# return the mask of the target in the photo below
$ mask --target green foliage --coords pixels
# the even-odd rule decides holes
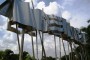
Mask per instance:
[[[56,59],[50,56],[45,58],[43,55],[43,59],[40,60],[54,60]]]
[[[19,60],[19,54],[13,54],[12,56],[12,60]]]
[[[69,55],[65,55],[67,56],[63,56],[62,55],[61,60],[66,60],[67,57],[67,60],[69,60]]]
[[[23,54],[23,60],[25,60],[27,58],[28,52],[24,51]]]
[[[88,27],[82,27],[81,30],[86,33],[87,41],[88,44],[90,44],[90,25],[86,26]],[[90,20],[88,20],[88,23],[90,23]]]
[[[80,29],[86,33],[87,41],[86,40],[87,44],[86,46],[85,44],[85,48],[88,56],[90,57],[90,24],[86,27],[82,27],[84,28]],[[90,23],[90,19],[86,22]]]
[[[3,54],[3,60],[12,60],[12,55],[14,54],[13,51],[12,51],[8,49],[6,49]]]
[[[2,51],[0,51],[0,60],[4,59],[3,58],[3,56],[4,52]]]
[[[86,22],[90,23],[90,19]]]
[[[26,60],[32,60],[31,56],[29,55],[27,55]]]
[[[19,54],[14,54],[14,53],[12,50],[8,49],[4,50],[6,51],[0,51],[0,60],[19,60]],[[30,56],[28,52],[24,51],[23,54],[23,60],[36,60],[36,59]]]

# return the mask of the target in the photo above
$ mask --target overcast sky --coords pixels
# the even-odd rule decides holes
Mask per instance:
[[[77,28],[81,28],[83,26],[87,26],[88,24],[87,25],[87,20],[90,19],[90,0],[34,0],[34,2],[35,8],[40,9],[44,8],[44,12],[47,14],[53,14],[61,17],[61,16],[69,21],[70,21],[71,25]],[[7,49],[5,48],[11,49],[15,52],[17,53],[18,51],[17,43],[16,34],[8,31],[6,30],[7,26],[7,20],[8,22],[7,18],[6,18],[2,16],[0,16],[0,50],[2,50]],[[48,56],[50,55],[52,56],[54,52],[54,45],[53,36],[51,36],[47,34],[45,34],[45,48]],[[26,35],[25,37],[25,41],[24,50],[29,52],[31,55],[32,53],[31,49],[32,51],[31,44],[31,39],[29,35]],[[39,42],[39,52],[41,55],[40,50],[41,52],[40,40]],[[57,51],[59,54],[59,48],[58,44],[57,44]],[[1,3],[5,0],[0,0],[0,4]],[[66,41],[65,43],[66,47],[67,47]],[[58,39],[57,37],[57,43],[58,43]],[[34,41],[35,43],[35,39],[34,37]],[[29,1],[31,0],[26,0]],[[63,51],[63,48],[62,49]]]

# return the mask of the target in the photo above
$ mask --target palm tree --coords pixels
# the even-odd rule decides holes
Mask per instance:
[[[86,27],[82,27],[81,30],[86,33],[86,38],[88,39],[86,41],[89,45],[90,41],[90,24]],[[90,23],[90,19],[86,22]]]
[[[90,24],[86,27],[83,27],[81,30],[86,33],[86,37],[87,41],[86,39],[87,45],[85,45],[85,47],[88,57],[89,60],[90,58],[89,59],[90,55]],[[90,19],[86,22],[90,23],[90,20]]]

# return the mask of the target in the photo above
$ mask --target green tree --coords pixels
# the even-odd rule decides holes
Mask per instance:
[[[8,49],[4,50],[6,51],[0,51],[0,60],[19,60],[19,54],[14,54],[14,52],[12,50]],[[23,60],[37,60],[35,58],[31,57],[29,53],[25,51],[23,53]]]
[[[86,41],[89,45],[90,43],[90,24],[86,27],[82,27],[81,30],[86,33],[86,35],[87,41]],[[90,23],[90,20],[88,20],[88,23]]]
[[[19,54],[12,54],[12,60],[19,60]]]
[[[35,58],[30,56],[28,52],[24,51],[23,54],[23,60],[37,60]]]
[[[69,55],[64,56],[66,55],[62,56],[61,59],[62,60],[66,60],[67,57],[67,60],[69,60]]]
[[[45,58],[43,55],[43,59],[40,60],[54,60],[56,59],[50,56]]]
[[[3,60],[12,60],[12,55],[14,54],[13,51],[9,50],[11,49],[6,49],[3,54]]]
[[[27,58],[28,52],[24,51],[23,54],[23,60],[25,60]]]
[[[81,28],[82,31],[86,33],[86,37],[87,39],[86,40],[87,44],[86,44],[84,49],[85,49],[89,60],[90,58],[90,24],[86,27]],[[90,23],[90,19],[86,22]]]
[[[28,54],[26,58],[26,60],[32,60],[31,56]]]
[[[4,59],[3,58],[3,55],[4,51],[0,51],[0,60]]]

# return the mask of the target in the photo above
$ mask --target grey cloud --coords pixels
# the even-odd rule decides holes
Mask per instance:
[[[48,6],[50,2],[53,2],[57,0],[38,0],[38,2],[43,1],[45,2],[46,6]]]
[[[5,17],[0,15],[0,26],[6,25],[5,24],[7,20],[7,18],[5,18]]]
[[[0,38],[1,40],[6,33],[7,33],[6,30],[0,29]]]

